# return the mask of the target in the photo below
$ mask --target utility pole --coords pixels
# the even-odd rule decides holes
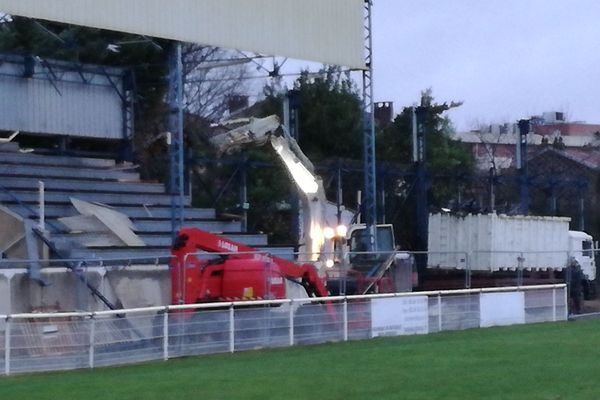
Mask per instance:
[[[520,202],[520,211],[522,215],[528,215],[529,211],[529,187],[527,167],[527,137],[530,130],[530,120],[521,120],[518,122],[519,134],[517,142],[517,168],[519,172]]]
[[[493,213],[495,212],[495,192],[496,176],[496,172],[495,163],[489,170],[489,178],[488,176],[489,181],[490,201],[490,212]]]
[[[582,180],[577,183],[577,187],[579,196],[579,213],[578,230],[583,231],[585,230],[585,193],[587,189],[587,182]]]

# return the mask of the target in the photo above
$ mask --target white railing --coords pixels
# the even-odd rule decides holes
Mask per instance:
[[[568,314],[566,285],[549,285],[349,296],[289,300],[271,300],[184,305],[90,312],[43,313],[0,315],[0,374],[6,375],[29,372],[99,367],[222,352],[234,352],[258,348],[282,347],[313,343],[367,339],[372,337],[431,333],[440,331],[503,325],[565,320]]]

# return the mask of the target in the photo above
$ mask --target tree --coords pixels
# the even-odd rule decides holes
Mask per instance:
[[[247,79],[251,77],[246,64],[250,59],[240,58],[237,52],[220,48],[187,43],[183,46],[182,54],[184,73],[185,108],[189,113],[200,116],[212,122],[220,120],[229,109],[229,101],[235,97],[244,97],[248,90]]]
[[[346,72],[342,72],[341,67],[329,66],[320,71],[315,77],[304,71],[294,84],[294,89],[300,92],[300,145],[311,160],[318,162],[328,159],[340,157],[352,159],[362,159],[362,105],[359,92],[354,82]]]
[[[335,199],[335,180],[337,160],[345,160],[347,164],[355,165],[355,161],[361,160],[363,152],[362,131],[362,104],[359,91],[349,74],[336,66],[325,66],[316,74],[304,70],[292,85],[293,90],[297,91],[299,106],[299,144],[302,150],[317,168],[323,179],[328,199]],[[277,114],[281,116],[283,98],[286,93],[282,93],[279,85],[267,85],[264,90],[266,95],[260,115]],[[344,204],[348,207],[356,207],[356,192],[362,188],[362,179],[353,179],[358,175],[353,171],[344,178]]]
[[[430,210],[438,210],[457,202],[462,186],[465,182],[469,182],[473,173],[474,162],[470,153],[458,142],[452,140],[453,127],[449,118],[443,115],[445,111],[460,106],[460,102],[436,103],[430,89],[422,93],[421,104],[426,110],[425,130],[426,152],[426,166],[428,178],[428,200]],[[386,182],[379,181],[378,185],[384,188],[387,195],[386,208],[386,222],[394,224],[397,238],[405,248],[414,248],[416,225],[415,217],[414,174],[412,159],[412,107],[405,107],[392,123],[381,131],[376,138],[378,165],[389,163],[389,168],[395,167],[397,171],[396,176]]]

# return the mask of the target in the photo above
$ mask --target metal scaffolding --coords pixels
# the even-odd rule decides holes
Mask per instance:
[[[365,31],[365,68],[362,73],[363,89],[363,138],[364,152],[363,156],[364,168],[364,194],[362,208],[363,219],[367,226],[372,238],[371,245],[371,250],[377,249],[376,236],[374,231],[377,220],[376,185],[375,131],[374,118],[373,83],[372,74],[373,70],[372,57],[372,0],[365,0],[364,6],[365,8],[364,25]]]
[[[181,42],[175,42],[171,51],[169,59],[169,90],[168,94],[169,106],[169,129],[170,175],[169,186],[171,197],[171,216],[172,235],[173,240],[179,228],[183,226],[184,214],[184,151],[183,128],[183,71]]]

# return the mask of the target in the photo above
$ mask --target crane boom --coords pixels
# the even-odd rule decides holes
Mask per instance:
[[[303,214],[303,236],[300,247],[301,259],[318,263],[321,268],[324,258],[333,254],[333,243],[325,238],[324,231],[326,227],[326,198],[321,179],[314,173],[314,167],[308,158],[304,155],[295,139],[288,134],[276,115],[272,115],[264,118],[244,118],[225,122],[218,125],[218,133],[210,138],[211,144],[221,152],[232,152],[250,144],[261,145],[269,141],[301,193],[301,199]]]

